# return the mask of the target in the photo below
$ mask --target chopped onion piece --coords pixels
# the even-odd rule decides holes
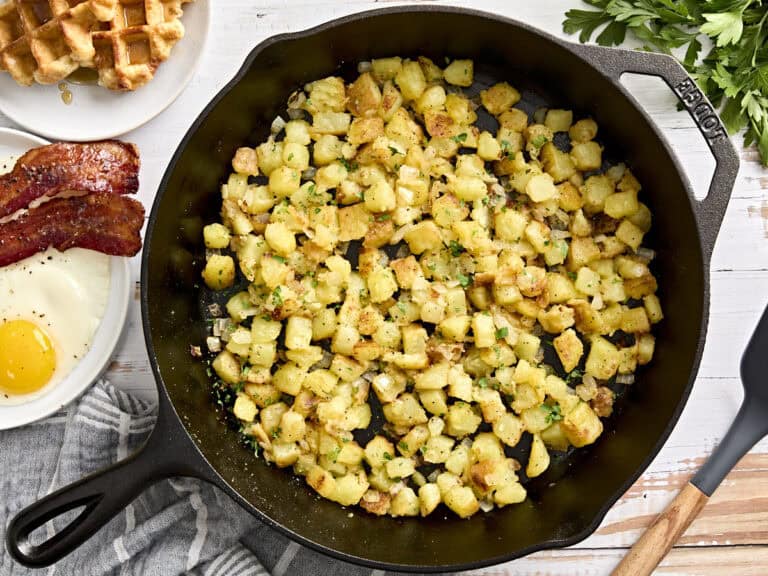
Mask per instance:
[[[480,500],[479,503],[479,508],[484,512],[488,512],[494,509],[494,505],[493,503],[486,500]]]
[[[222,347],[220,337],[210,336],[206,338],[206,343],[207,347],[210,352],[217,353],[221,351]]]
[[[291,94],[288,100],[288,106],[289,110],[300,109],[307,100],[306,94],[302,90],[298,90]]]
[[[372,69],[372,62],[368,61],[362,61],[358,63],[357,70],[359,74],[362,74],[368,72]]]
[[[278,134],[285,128],[286,122],[280,115],[276,116],[271,125],[271,134]]]
[[[298,120],[303,118],[304,116],[304,112],[300,109],[289,109],[287,113],[291,121],[292,120]]]
[[[304,180],[311,180],[315,178],[317,170],[315,167],[309,167],[301,173],[301,178]]]
[[[654,259],[656,255],[655,251],[651,249],[643,247],[639,247],[636,252],[637,256],[645,260],[650,261]]]
[[[615,380],[617,384],[632,385],[635,381],[635,375],[630,373],[631,374],[618,374]]]
[[[409,224],[405,224],[395,231],[389,242],[390,245],[396,244],[403,240],[405,234],[407,233],[415,227],[415,224],[411,223]]]
[[[572,235],[566,230],[562,230],[554,229],[551,233],[551,237],[556,240],[564,239],[569,237]]]

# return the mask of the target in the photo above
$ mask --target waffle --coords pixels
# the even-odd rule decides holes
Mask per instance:
[[[159,65],[169,57],[171,49],[184,35],[184,28],[180,21],[182,4],[191,0],[10,0],[0,7],[0,69],[7,70],[20,85],[30,85],[35,82],[48,85],[63,80],[78,68],[88,68],[97,70],[100,85],[113,90],[134,90],[150,81]]]

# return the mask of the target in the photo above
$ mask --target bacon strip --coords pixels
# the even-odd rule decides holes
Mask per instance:
[[[105,141],[92,143],[57,143],[30,150],[19,159],[10,173],[0,176],[0,219],[28,206],[33,201],[44,196],[54,196],[65,191],[88,192],[106,192],[114,194],[133,194],[138,190],[139,156],[137,148],[132,144],[115,141]]]
[[[30,210],[17,219],[0,225],[0,267],[16,262],[52,247],[62,251],[75,247],[91,249],[110,255],[123,256],[134,256],[141,248],[140,230],[144,220],[144,210],[142,204],[132,198],[105,193],[95,193],[85,196],[56,198]]]

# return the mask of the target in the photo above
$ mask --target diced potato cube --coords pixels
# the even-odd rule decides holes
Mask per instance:
[[[403,457],[396,457],[386,462],[385,468],[389,477],[394,479],[401,478],[405,478],[412,475],[415,471],[414,461],[412,459]]]
[[[445,494],[444,498],[446,506],[462,518],[466,518],[476,513],[479,508],[479,504],[471,488],[464,486],[457,486],[452,488]]]
[[[629,333],[642,333],[650,331],[650,324],[645,308],[638,307],[638,308],[625,309],[622,315],[620,327],[622,331]]]
[[[495,327],[493,319],[489,314],[477,313],[473,316],[472,323],[472,327],[475,346],[479,348],[486,348],[496,344]]]
[[[205,247],[211,249],[223,249],[228,247],[231,236],[229,231],[223,224],[215,223],[205,226],[203,230]]]
[[[233,414],[239,419],[246,422],[253,422],[258,410],[254,402],[245,394],[238,394],[233,407]]]
[[[578,121],[572,126],[569,129],[569,134],[572,141],[579,142],[586,142],[594,139],[597,134],[598,127],[595,121],[591,119],[583,119]]]
[[[351,122],[351,118],[350,114],[342,112],[318,112],[313,115],[312,134],[317,135],[329,134],[338,135],[343,135],[347,133]]]
[[[638,341],[638,349],[637,358],[638,364],[643,365],[647,364],[652,359],[655,348],[655,337],[650,334],[642,334]]]
[[[334,493],[331,499],[337,502],[343,506],[350,506],[358,503],[369,487],[369,483],[364,472],[360,472],[356,474],[347,474],[336,479]]]
[[[396,206],[396,197],[393,189],[386,180],[381,180],[374,183],[364,194],[364,203],[366,208],[372,212],[387,212],[393,210]]]
[[[485,90],[481,90],[480,97],[482,104],[491,115],[498,115],[506,111],[518,102],[521,97],[520,93],[506,82],[501,82]]]
[[[268,224],[265,230],[265,238],[271,249],[283,256],[290,256],[296,249],[296,242],[294,233],[283,222],[273,222]]]
[[[472,60],[454,60],[443,70],[443,77],[448,84],[464,87],[468,87],[472,85],[474,72]]]
[[[462,437],[475,432],[483,419],[472,409],[471,405],[464,402],[457,402],[449,407],[448,412],[445,419],[446,423],[446,433],[451,436],[458,437]]]
[[[334,374],[327,370],[323,369],[318,369],[308,373],[302,385],[317,395],[324,398],[329,398],[336,386],[338,379]]]
[[[659,299],[655,294],[650,294],[642,298],[647,316],[651,323],[656,323],[662,320],[664,318]]]
[[[351,113],[356,116],[365,116],[375,113],[378,109],[382,100],[382,94],[371,73],[365,72],[358,77],[348,88],[347,93],[347,106]]]
[[[530,479],[541,475],[549,466],[551,460],[546,447],[539,434],[534,434],[528,463],[526,469],[526,474]]]
[[[556,352],[566,372],[570,372],[576,368],[583,354],[583,344],[573,329],[567,329],[561,334],[553,339],[553,344]]]
[[[298,316],[289,317],[286,325],[285,344],[287,348],[292,349],[306,348],[310,345],[312,334],[312,319]]]
[[[395,452],[394,445],[383,436],[378,435],[369,441],[365,448],[365,461],[373,468],[377,468],[384,467],[388,461],[392,460],[395,456]]]
[[[411,426],[426,423],[427,419],[426,413],[414,395],[408,393],[402,395],[392,402],[383,407],[383,411],[386,419],[393,424],[397,426]]]
[[[426,88],[426,80],[422,69],[418,62],[406,60],[402,64],[394,79],[406,101],[417,100],[422,94]]]
[[[294,363],[289,362],[282,365],[275,373],[272,378],[273,385],[281,392],[295,396],[299,394],[306,375],[306,371],[301,369]]]
[[[326,339],[332,337],[335,332],[337,324],[336,319],[336,314],[334,310],[330,308],[324,308],[315,313],[312,320],[312,340],[314,341]]]
[[[633,191],[614,193],[606,198],[604,204],[604,212],[611,217],[615,219],[620,219],[631,216],[637,212],[639,208],[639,204],[637,200],[637,193]]]
[[[436,436],[433,436],[428,439],[423,450],[423,457],[425,462],[435,464],[443,463],[448,459],[455,442],[454,439],[443,435]]]
[[[630,246],[633,250],[637,250],[641,244],[643,239],[644,232],[629,220],[623,220],[617,229],[615,234],[618,239]]]
[[[603,431],[603,425],[599,418],[587,403],[579,402],[576,407],[567,414],[561,423],[562,428],[569,442],[576,447],[581,447],[593,443]]]
[[[231,256],[226,255],[212,254],[209,258],[203,271],[202,276],[207,286],[214,290],[222,290],[232,286],[236,275],[234,261]]]
[[[300,170],[286,166],[280,166],[272,171],[269,176],[269,191],[278,198],[281,198],[290,196],[299,190],[301,184],[300,179]]]
[[[404,239],[408,244],[411,252],[415,254],[421,254],[426,251],[431,250],[436,250],[442,246],[442,237],[439,229],[433,220],[423,220],[417,224],[404,235]]]
[[[414,376],[415,390],[432,390],[441,389],[448,385],[448,377],[449,365],[446,361],[432,366],[423,372]]]
[[[435,483],[427,483],[419,488],[418,494],[419,500],[419,508],[421,516],[425,517],[435,510],[435,508],[441,503],[441,496],[439,488]]]
[[[595,337],[592,341],[585,367],[586,373],[598,379],[606,380],[612,377],[617,371],[620,360],[620,355],[615,345],[601,337]]]
[[[550,174],[542,173],[544,174],[538,174],[531,177],[525,187],[525,193],[535,202],[543,202],[551,199],[556,196],[557,192],[553,178]]]
[[[306,475],[306,480],[309,485],[322,496],[329,499],[332,499],[336,492],[336,481],[332,474],[318,465],[313,465]]]
[[[420,500],[412,488],[406,486],[399,491],[392,499],[389,514],[394,517],[407,516],[417,516],[420,512]]]
[[[387,268],[379,268],[371,273],[367,280],[370,298],[371,302],[377,303],[386,301],[399,289],[394,275],[391,269]]]
[[[571,126],[573,118],[573,114],[571,110],[553,109],[549,109],[546,113],[544,124],[553,132],[567,132]]]
[[[459,176],[449,182],[449,189],[458,199],[466,201],[472,201],[481,199],[487,196],[488,192],[487,185],[480,177],[473,177]]]
[[[514,414],[510,412],[506,412],[497,420],[493,424],[493,432],[506,445],[513,447],[517,445],[524,431],[524,426],[522,421]]]
[[[380,83],[382,83],[387,80],[393,80],[402,67],[402,59],[399,57],[388,57],[390,58],[373,59],[371,63],[371,71],[374,79]]]
[[[575,165],[577,169],[584,171],[592,170],[596,170],[600,168],[602,164],[602,147],[596,142],[590,141],[588,142],[578,142],[573,145],[570,153]]]

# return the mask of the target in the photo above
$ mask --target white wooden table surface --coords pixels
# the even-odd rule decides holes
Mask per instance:
[[[742,393],[737,371],[741,353],[768,297],[768,170],[760,168],[756,149],[743,150],[740,137],[736,143],[743,162],[711,264],[712,299],[709,333],[696,385],[675,431],[648,470],[608,514],[596,534],[570,549],[537,553],[521,560],[476,572],[484,576],[563,575],[606,575],[658,512],[662,510],[722,438],[741,401]],[[167,163],[189,125],[205,105],[235,73],[252,47],[270,35],[303,29],[349,13],[396,4],[388,1],[318,0],[215,0],[208,45],[195,78],[177,101],[158,118],[123,138],[138,144],[142,155],[140,200],[149,208]],[[660,574],[744,576],[768,574],[768,442],[762,442],[740,463],[656,573]],[[626,83],[670,139],[699,195],[705,193],[714,165],[706,145],[685,112],[676,112],[674,97],[660,80],[636,77],[625,78]],[[138,296],[139,256],[132,261],[137,289],[122,342],[107,375],[118,386],[149,400],[156,395],[141,332]],[[441,3],[448,5],[462,5],[494,12],[530,23],[560,37],[563,12],[580,3],[576,0],[483,0]],[[14,126],[0,114],[0,126]]]

